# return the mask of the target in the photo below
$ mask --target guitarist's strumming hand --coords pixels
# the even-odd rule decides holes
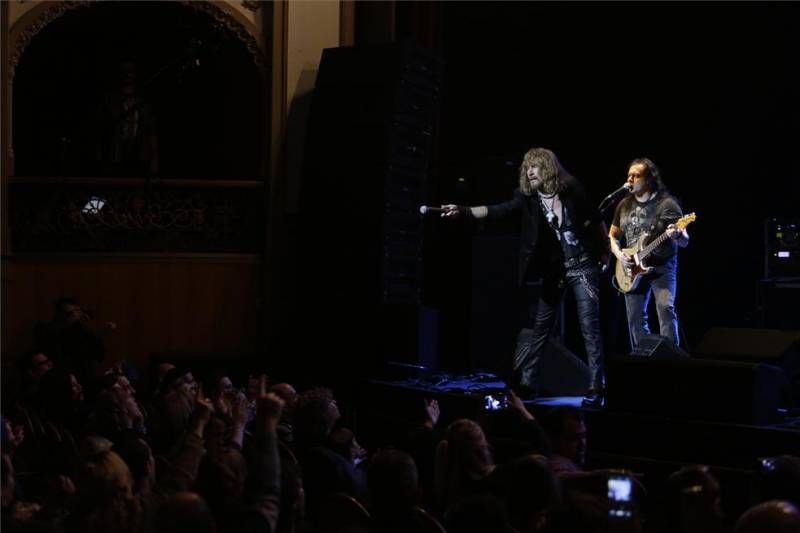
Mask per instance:
[[[620,264],[627,270],[629,270],[633,267],[635,263],[631,255],[625,253],[620,245],[619,237],[621,237],[622,233],[621,229],[612,225],[608,236],[609,238],[610,250],[617,259]]]
[[[614,254],[626,269],[632,268],[635,264],[633,257],[625,253],[621,250],[613,252]]]

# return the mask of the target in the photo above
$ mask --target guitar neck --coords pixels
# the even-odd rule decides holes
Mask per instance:
[[[668,237],[666,230],[658,237],[652,241],[645,247],[639,252],[639,256],[640,260],[645,258],[663,243]]]

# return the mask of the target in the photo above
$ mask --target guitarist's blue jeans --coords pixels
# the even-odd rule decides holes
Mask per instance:
[[[677,268],[667,268],[644,277],[635,290],[625,294],[625,301],[632,349],[636,349],[643,336],[650,334],[647,309],[651,296],[654,296],[660,329],[659,334],[671,340],[677,346],[679,342],[678,321],[675,306]]]
[[[575,296],[579,321],[584,340],[590,374],[590,387],[594,389],[602,389],[604,385],[603,360],[603,349],[600,325],[599,302],[600,270],[595,264],[587,267],[568,269],[563,277],[544,278],[529,343],[518,347],[514,360],[514,368],[520,384],[538,392],[539,363],[554,325],[564,291],[567,287],[571,288]]]

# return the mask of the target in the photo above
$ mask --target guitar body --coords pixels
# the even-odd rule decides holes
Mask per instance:
[[[648,234],[643,234],[639,239],[635,245],[629,248],[623,248],[622,250],[626,255],[631,256],[634,260],[634,265],[629,269],[623,266],[622,261],[617,261],[616,265],[615,276],[613,282],[614,287],[619,291],[623,293],[627,293],[637,288],[642,277],[651,271],[652,267],[647,267],[640,258],[640,252],[644,246]]]

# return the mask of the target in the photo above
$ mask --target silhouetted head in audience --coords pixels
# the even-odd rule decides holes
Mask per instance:
[[[502,480],[507,506],[510,524],[520,532],[535,532],[544,530],[548,523],[550,510],[560,501],[559,489],[554,475],[549,467],[547,458],[541,455],[528,455],[513,461],[509,468],[503,470],[507,477]]]
[[[208,503],[216,517],[222,517],[233,508],[243,497],[247,475],[247,464],[242,454],[237,449],[229,447],[223,447],[205,456],[201,462],[196,487]]]
[[[95,401],[94,405],[92,429],[101,435],[114,441],[117,441],[122,433],[133,428],[133,420],[128,410],[128,398],[125,392],[121,388],[112,387],[103,390],[99,393]]]
[[[445,526],[448,533],[481,533],[492,532],[501,533],[510,531],[506,514],[502,502],[493,495],[485,493],[470,496],[458,503],[449,510],[445,516]]]
[[[775,457],[763,458],[758,460],[753,482],[753,502],[758,503],[769,500],[788,500],[796,506],[800,506],[800,457],[789,455],[780,455]]]
[[[40,382],[42,377],[45,373],[53,368],[53,362],[47,355],[40,350],[34,350],[23,353],[18,359],[16,368],[19,379],[14,388],[18,395],[17,399],[22,406],[26,407],[33,407],[36,399]]]
[[[165,378],[168,373],[172,370],[176,368],[174,364],[166,362],[159,364],[156,370],[156,385],[155,389],[159,390],[162,386]]]
[[[165,500],[158,509],[155,516],[155,533],[216,533],[216,528],[214,519],[206,503],[201,496],[193,492],[184,491],[176,493]]]
[[[641,529],[640,523],[635,514],[622,520],[616,520],[612,522],[609,514],[610,506],[607,498],[598,498],[595,494],[581,490],[564,490],[564,504],[554,508],[551,514],[548,530],[554,533],[638,533]]]
[[[350,429],[343,427],[336,427],[331,432],[328,439],[329,447],[341,455],[350,462],[356,465],[364,458],[365,454],[364,450],[359,444],[354,434]]]
[[[83,405],[83,390],[81,385],[73,374],[54,368],[43,375],[40,380],[38,391],[38,401],[42,413],[48,420],[69,426],[77,421]]]
[[[370,502],[370,510],[376,519],[390,519],[394,516],[409,515],[418,501],[420,493],[417,468],[412,458],[405,452],[395,449],[387,449],[379,452],[372,457],[367,473],[368,490]]]
[[[89,531],[138,531],[142,517],[141,508],[133,493],[133,480],[129,469],[121,457],[110,449],[111,442],[101,438],[88,438],[82,444],[80,453],[83,459],[78,469],[75,480],[78,515],[82,517]]]
[[[694,531],[698,528],[711,532],[720,530],[723,520],[720,502],[720,487],[718,481],[707,466],[701,465],[691,465],[682,468],[670,475],[666,480],[664,493],[660,503],[664,507],[658,520],[662,525],[662,530],[671,532]]]
[[[747,510],[738,520],[735,527],[735,533],[797,533],[800,529],[800,510],[788,501],[772,500],[754,506]]]
[[[480,425],[470,419],[461,419],[452,423],[448,428],[447,434],[448,462],[468,478],[474,480],[482,479],[492,471],[494,464],[490,446]]]
[[[285,413],[290,411],[294,405],[298,397],[298,395],[295,389],[291,384],[283,382],[275,384],[270,387],[270,392],[272,392],[279,396],[285,403],[284,411]]]
[[[150,419],[150,436],[152,445],[156,455],[168,454],[185,432],[188,426],[195,407],[196,383],[188,370],[183,369],[172,369],[167,375],[158,396],[155,400]]]
[[[553,453],[565,457],[581,467],[585,466],[587,449],[587,431],[583,416],[579,409],[569,406],[560,406],[551,410],[542,421],[551,443]]]
[[[49,370],[53,368],[53,363],[47,355],[41,351],[37,350],[33,350],[24,353],[20,358],[18,362],[18,367],[23,377],[26,381],[37,382]]]
[[[133,431],[129,431],[124,433],[119,440],[115,442],[113,449],[126,463],[132,476],[134,493],[138,495],[145,494],[149,492],[155,482],[156,468],[156,463],[150,447],[146,441]]]
[[[227,374],[219,372],[216,372],[210,376],[204,389],[209,397],[213,402],[221,398],[226,398],[230,399],[236,393],[233,382]]]
[[[329,435],[340,416],[339,410],[331,390],[323,387],[317,387],[305,391],[298,397],[293,410],[294,434],[298,441],[305,444],[318,444],[323,442]]]
[[[185,367],[182,368],[174,367],[167,371],[162,381],[160,390],[163,395],[174,391],[181,391],[192,395],[197,389],[198,385],[190,369]]]
[[[446,438],[437,445],[435,464],[435,489],[439,503],[443,507],[448,508],[474,493],[477,487],[495,468],[490,446],[480,425],[470,419],[459,419],[449,425],[447,431]]]
[[[72,297],[60,297],[54,304],[54,316],[53,321],[59,324],[68,325],[86,321],[88,316],[78,301]]]

